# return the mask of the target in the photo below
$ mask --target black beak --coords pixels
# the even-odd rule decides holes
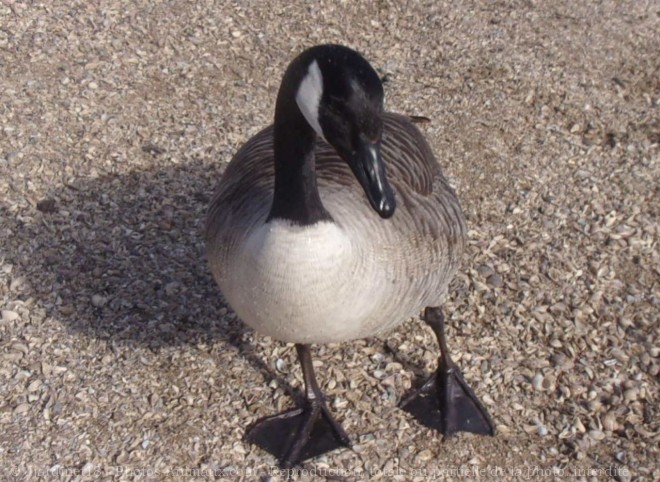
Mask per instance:
[[[373,209],[384,219],[390,218],[394,213],[396,206],[396,202],[394,193],[387,179],[385,167],[380,154],[380,142],[373,143],[365,138],[360,140],[359,146],[350,163],[353,171],[364,190]]]

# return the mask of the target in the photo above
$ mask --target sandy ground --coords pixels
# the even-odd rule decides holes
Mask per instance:
[[[432,119],[422,127],[464,204],[470,228],[470,249],[446,306],[450,341],[457,362],[492,414],[499,432],[493,439],[464,434],[446,441],[395,406],[417,378],[435,368],[436,346],[431,332],[413,319],[388,336],[314,349],[318,374],[333,411],[353,438],[354,446],[307,462],[295,478],[345,480],[659,480],[660,474],[658,395],[660,290],[659,209],[660,6],[655,1],[503,1],[351,2],[105,1],[27,2],[4,0],[0,4],[0,210],[0,478],[7,480],[281,480],[272,456],[242,441],[245,426],[256,419],[292,405],[302,381],[294,349],[248,331],[224,303],[206,268],[201,231],[206,204],[222,171],[239,145],[271,121],[276,90],[285,65],[299,51],[315,42],[340,42],[361,50],[385,78],[388,109]]]

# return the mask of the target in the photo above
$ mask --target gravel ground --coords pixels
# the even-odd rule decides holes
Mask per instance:
[[[464,433],[446,442],[395,406],[418,377],[434,369],[437,350],[432,333],[415,319],[385,337],[314,348],[315,364],[333,410],[354,440],[354,447],[309,461],[295,477],[301,480],[426,480],[430,479],[659,480],[659,282],[660,6],[652,0],[587,2],[499,1],[352,2],[168,1],[2,1],[0,5],[0,385],[0,478],[12,480],[199,480],[209,479],[280,480],[273,457],[241,441],[247,423],[292,405],[302,381],[294,349],[248,331],[224,303],[206,268],[201,232],[206,204],[224,167],[239,145],[271,121],[280,75],[296,53],[312,44],[334,40],[361,50],[385,77],[389,110],[431,118],[422,126],[464,204],[469,224],[469,252],[445,308],[456,361],[493,416],[499,435],[487,439]]]

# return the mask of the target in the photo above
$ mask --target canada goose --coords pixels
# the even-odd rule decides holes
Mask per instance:
[[[488,415],[450,358],[445,341],[441,305],[464,248],[465,225],[460,205],[421,133],[405,116],[384,112],[382,84],[376,72],[359,53],[339,45],[319,45],[305,51],[292,61],[285,73],[277,97],[274,123],[245,143],[227,167],[209,208],[206,229],[207,254],[212,273],[230,306],[245,323],[261,333],[285,342],[295,342],[303,372],[306,402],[303,407],[257,421],[247,432],[247,438],[281,457],[280,464],[287,468],[305,459],[349,443],[349,438],[330,413],[314,374],[309,344],[347,341],[384,332],[425,309],[423,318],[436,333],[441,351],[438,372],[404,403],[433,396],[438,429],[446,436],[460,430],[493,435],[494,429]]]

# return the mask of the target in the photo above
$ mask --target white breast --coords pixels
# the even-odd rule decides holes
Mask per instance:
[[[360,240],[349,236],[333,222],[322,222],[309,226],[297,226],[281,220],[275,220],[256,227],[237,251],[223,278],[218,280],[227,300],[242,320],[261,333],[285,341],[301,343],[326,343],[370,336],[380,330],[378,325],[385,322],[378,315],[387,303],[383,304],[393,283],[392,276],[387,273],[382,259],[376,259],[360,245]]]

